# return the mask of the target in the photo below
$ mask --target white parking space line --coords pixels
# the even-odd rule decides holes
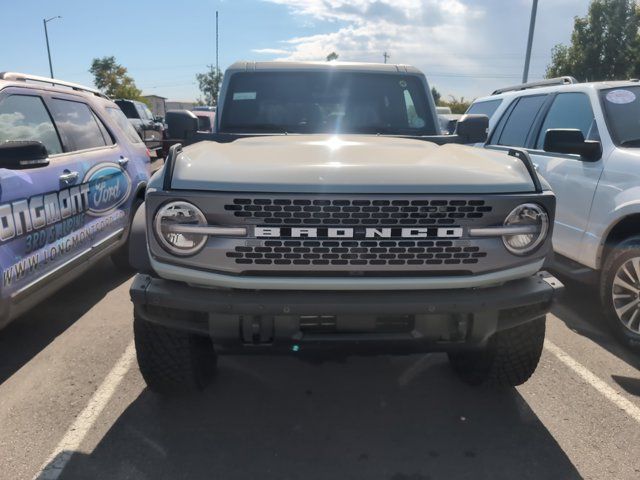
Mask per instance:
[[[623,396],[581,364],[548,339],[545,339],[544,348],[552,354],[565,365],[568,367],[599,392],[608,400],[625,412],[638,423],[640,423],[640,408]]]
[[[69,428],[59,443],[34,478],[38,480],[57,480],[74,453],[80,446],[83,440],[94,424],[109,401],[115,393],[117,388],[130,369],[135,359],[135,348],[133,341],[127,346],[125,351],[93,395],[84,409]]]

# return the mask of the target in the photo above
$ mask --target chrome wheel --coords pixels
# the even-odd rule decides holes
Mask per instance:
[[[612,293],[613,306],[618,318],[626,328],[635,333],[640,335],[640,257],[634,257],[623,263],[618,269],[613,280]]]

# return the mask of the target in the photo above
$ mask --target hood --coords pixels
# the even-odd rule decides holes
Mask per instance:
[[[522,161],[500,152],[454,144],[440,145],[420,140],[368,135],[275,135],[244,138],[228,143],[205,141],[186,147],[176,163],[172,180],[172,188],[189,190],[318,193],[470,193],[522,193],[534,191],[534,185]]]

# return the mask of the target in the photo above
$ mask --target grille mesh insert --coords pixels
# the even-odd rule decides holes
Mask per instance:
[[[484,214],[492,211],[492,207],[486,205],[484,200],[396,200],[302,199],[235,198],[232,203],[225,204],[225,210],[232,212],[236,217],[246,219],[257,219],[268,224],[316,224],[335,225],[339,224],[360,225],[451,225],[463,219],[481,219]]]
[[[479,247],[460,245],[455,241],[358,240],[343,241],[327,240],[291,240],[275,241],[264,241],[264,246],[238,246],[232,251],[226,253],[226,257],[234,259],[237,264],[280,265],[386,266],[419,265],[457,265],[478,263],[479,259],[487,256],[487,252],[482,252]]]

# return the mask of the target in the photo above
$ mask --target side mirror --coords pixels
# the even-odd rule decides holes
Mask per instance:
[[[49,165],[48,154],[46,147],[40,141],[8,141],[0,144],[0,168],[12,169],[13,170],[45,167]]]
[[[196,115],[187,110],[171,110],[166,112],[165,121],[167,125],[169,139],[179,141],[184,144],[189,142],[195,135],[198,129],[198,119]]]
[[[482,143],[486,142],[488,136],[489,122],[488,116],[475,114],[466,114],[457,121],[456,129],[455,133],[460,137],[462,143],[472,144],[475,143]]]
[[[600,159],[602,155],[602,147],[600,141],[585,140],[583,133],[578,129],[550,129],[545,133],[544,147],[544,151],[553,153],[574,154],[580,155],[586,161],[596,161]]]

